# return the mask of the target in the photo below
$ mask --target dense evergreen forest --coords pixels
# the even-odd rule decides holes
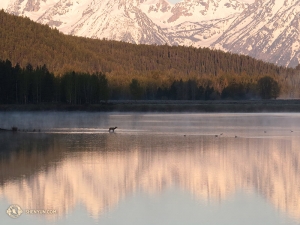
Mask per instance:
[[[45,25],[37,24],[29,19],[8,14],[1,10],[0,15],[0,61],[2,58],[0,74],[1,103],[16,102],[20,103],[58,101],[80,104],[87,103],[95,103],[101,100],[112,99],[218,99],[273,98],[278,97],[278,93],[283,97],[299,97],[300,93],[298,89],[300,82],[298,69],[287,68],[281,67],[246,56],[202,48],[175,46],[136,45],[122,42],[103,40],[98,40],[62,34],[57,30]],[[272,94],[262,94],[265,82],[273,85]],[[9,67],[10,73],[6,72]]]
[[[154,88],[148,85],[145,90],[137,79],[133,79],[127,88],[130,91],[128,95],[121,93],[119,89],[109,85],[106,75],[102,73],[94,73],[92,74],[79,72],[67,72],[61,76],[56,76],[47,69],[46,65],[40,66],[35,68],[29,63],[25,68],[21,68],[19,64],[15,66],[8,60],[4,61],[0,61],[0,104],[27,104],[50,103],[85,104],[98,104],[102,102],[106,102],[110,99],[130,99],[161,100],[206,100],[229,99],[241,100],[244,99],[256,99],[260,98],[267,99],[275,99],[279,96],[280,90],[279,84],[272,78],[268,76],[263,77],[258,80],[257,84],[253,85],[238,83],[233,83],[224,88],[221,93],[209,86],[198,86],[196,80],[190,80],[186,81],[180,80],[176,80],[168,87],[163,87]]]

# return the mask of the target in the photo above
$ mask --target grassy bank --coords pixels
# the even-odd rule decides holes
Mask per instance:
[[[252,100],[250,101],[111,101],[102,104],[84,105],[54,104],[37,104],[15,105],[0,105],[0,111],[88,111],[111,112],[115,111],[118,112],[300,112],[300,100]]]

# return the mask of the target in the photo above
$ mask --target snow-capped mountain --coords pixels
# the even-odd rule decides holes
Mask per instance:
[[[226,31],[212,45],[213,47],[222,49],[228,51],[244,54],[267,61],[286,66],[295,66],[299,64],[300,56],[300,4],[300,0],[256,0],[254,4],[250,5],[247,10],[246,10],[237,17]]]
[[[171,44],[161,28],[158,26],[138,7],[140,3],[136,0],[10,0],[10,2],[7,6],[6,11],[13,14],[27,16],[37,22],[50,25],[51,27],[55,27],[64,33],[69,34],[94,38],[104,38],[135,43],[146,43]]]
[[[169,3],[168,0],[1,0],[0,7],[9,13],[21,16],[26,16],[37,22],[54,27],[66,34],[96,38],[103,38],[124,41],[132,43],[182,45],[200,47],[209,47],[248,55],[284,66],[296,66],[299,62],[299,20],[300,0],[254,0],[214,0],[187,0],[174,4]]]
[[[168,35],[169,38],[172,38],[173,44],[177,44],[189,46],[204,47],[209,47],[228,27],[232,22],[242,11],[248,7],[248,4],[243,3],[235,0],[187,0],[175,4],[171,11],[172,13],[168,20],[163,22],[169,26],[164,26],[160,24],[160,26],[165,27],[165,31]]]
[[[58,29],[64,33],[69,34],[94,38],[103,38],[126,41],[134,43],[159,44],[178,44],[200,46],[207,46],[222,34],[225,29],[229,26],[233,19],[247,7],[247,4],[234,0],[186,0],[174,5],[165,0],[5,0],[0,3],[0,7],[4,8],[8,12],[17,15],[27,16],[37,22],[49,25]]]

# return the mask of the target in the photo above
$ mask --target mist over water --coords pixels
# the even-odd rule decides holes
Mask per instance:
[[[300,115],[296,113],[205,113],[201,114],[197,113],[193,114],[185,113],[174,113],[170,114],[166,113],[98,113],[76,112],[0,112],[0,128],[9,129],[14,126],[21,130],[26,130],[30,131],[39,129],[43,132],[58,132],[69,133],[73,132],[86,133],[107,133],[109,127],[118,127],[116,131],[121,134],[132,133],[141,133],[148,132],[168,135],[169,134],[213,135],[223,133],[228,136],[242,135],[246,137],[257,136],[261,136],[264,131],[271,127],[271,133],[267,132],[264,136],[269,134],[274,135],[284,135],[289,134],[290,130],[295,131],[294,135],[300,130],[297,125],[300,121]],[[235,131],[239,128],[239,133]]]
[[[87,224],[239,224],[284,224],[300,224],[300,130],[297,125],[300,121],[300,114],[177,114],[109,113],[59,112],[47,113],[0,113],[1,127],[9,128],[13,125],[26,128],[41,128],[41,132],[0,132],[0,217],[6,225],[13,222],[25,224],[73,224],[80,221]],[[57,215],[22,215],[17,219],[13,220],[4,213],[10,204],[18,204],[24,209],[57,209]],[[117,126],[115,133],[108,133],[109,126]]]

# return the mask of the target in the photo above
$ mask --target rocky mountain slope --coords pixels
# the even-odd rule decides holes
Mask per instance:
[[[181,45],[200,47],[209,47],[251,56],[281,65],[294,67],[299,63],[299,17],[300,1],[292,0],[258,0],[254,2],[242,0],[186,0],[172,5],[166,0],[1,0],[0,5],[7,12],[21,16],[26,16],[37,22],[54,27],[66,34],[96,38],[105,38],[139,44],[158,44]]]
[[[216,48],[220,48],[227,51],[249,55],[253,57],[261,59],[281,65],[290,66],[294,66],[298,65],[300,56],[299,46],[300,10],[300,1],[292,0],[287,0],[283,1],[279,0],[271,0],[267,1],[257,0],[254,4],[250,5],[247,10],[240,14],[225,32],[211,45]]]

